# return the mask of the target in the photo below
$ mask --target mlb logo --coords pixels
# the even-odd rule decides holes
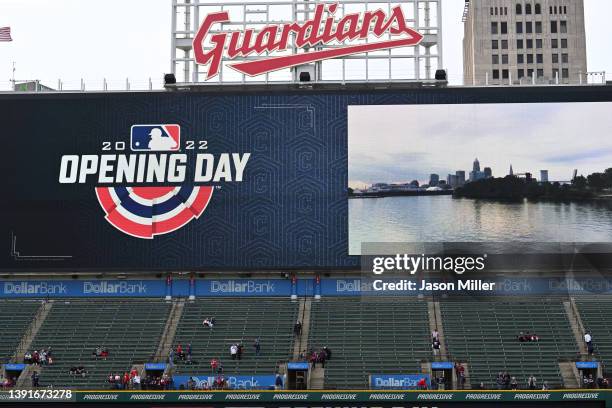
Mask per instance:
[[[131,128],[131,151],[177,151],[180,147],[180,126],[173,124],[167,124],[165,125],[133,125]]]

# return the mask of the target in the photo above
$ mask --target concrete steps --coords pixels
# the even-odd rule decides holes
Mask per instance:
[[[171,310],[162,334],[161,339],[154,357],[154,361],[165,362],[173,345],[178,325],[182,316],[185,305],[185,300],[183,299],[173,301]]]
[[[21,340],[16,350],[15,355],[14,362],[20,363],[23,362],[24,356],[25,354],[30,348],[34,339],[52,308],[53,304],[53,300],[49,300],[41,302],[41,305]]]

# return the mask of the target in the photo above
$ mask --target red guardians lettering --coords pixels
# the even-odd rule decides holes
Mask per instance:
[[[379,38],[388,33],[393,37],[400,37],[365,44],[347,45],[326,49],[289,55],[266,57],[255,60],[232,63],[228,66],[242,73],[253,76],[316,61],[387,49],[417,45],[423,39],[423,35],[406,26],[406,20],[400,6],[392,7],[390,15],[380,10],[345,15],[336,23],[333,16],[339,4],[318,4],[315,8],[313,18],[302,23],[297,22],[279,25],[269,25],[257,32],[252,30],[210,33],[214,24],[230,23],[229,13],[225,11],[208,14],[194,38],[193,45],[196,63],[208,66],[207,80],[217,75],[225,51],[228,59],[285,50],[293,45],[297,48],[312,47],[336,42],[343,43],[348,40],[366,39],[372,34]],[[295,44],[290,44],[291,33],[295,34]],[[204,48],[204,44],[209,42],[213,46]]]

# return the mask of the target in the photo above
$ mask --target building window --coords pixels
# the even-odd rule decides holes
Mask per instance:
[[[504,7],[504,15],[507,15],[508,14],[508,10],[507,7]]]
[[[504,49],[508,49],[508,40],[501,40],[501,48]]]
[[[555,15],[559,13],[558,12],[557,6],[554,6],[554,13]]]
[[[526,48],[528,49],[532,49],[533,47],[533,39],[527,39],[526,42]]]
[[[517,49],[523,49],[524,45],[524,40],[522,39],[518,39],[517,42]]]
[[[566,39],[561,39],[561,48],[565,49],[568,48],[568,40]]]
[[[558,31],[558,26],[557,21],[551,21],[551,33],[557,33]]]
[[[561,21],[560,24],[560,32],[563,33],[567,33],[567,21]]]
[[[558,64],[559,62],[559,55],[555,53],[553,53],[552,56],[552,63],[554,64]]]
[[[494,70],[492,71],[493,77],[493,79],[499,79],[499,70]]]
[[[544,70],[542,69],[538,69],[537,72],[537,77],[539,78],[543,78],[544,76]]]
[[[535,31],[537,34],[541,34],[542,32],[542,22],[536,22],[535,25]]]
[[[543,47],[543,40],[541,39],[536,39],[536,48],[538,49],[542,49]]]
[[[553,69],[552,73],[553,79],[557,80],[559,75],[559,69]]]
[[[532,22],[526,22],[526,33],[528,33],[528,34],[533,32],[533,26]]]
[[[543,64],[543,54],[537,54],[536,57],[536,63],[541,64]]]
[[[492,49],[497,49],[499,48],[499,44],[498,40],[492,40]]]
[[[527,72],[527,76],[530,78],[532,78],[534,73],[534,70],[532,69],[528,69]]]
[[[490,9],[490,15],[493,16],[494,14],[494,10],[492,6]]]
[[[507,22],[502,22],[501,25],[501,34],[506,34],[508,33],[508,29]]]
[[[492,55],[492,64],[496,65],[499,64],[499,56],[497,55]]]
[[[517,15],[521,15],[522,13],[522,5],[520,4],[516,4],[516,13]]]
[[[565,63],[569,63],[569,55],[567,53],[563,53],[562,56],[562,63],[567,64]]]
[[[567,6],[563,6],[563,14],[567,14]]]
[[[533,64],[534,61],[533,54],[527,54],[527,63],[529,64]]]
[[[508,69],[504,69],[503,71],[502,69],[502,78],[504,79],[508,79],[509,77],[509,71]]]
[[[506,66],[509,62],[509,59],[508,54],[502,54],[502,64],[506,64]]]
[[[553,49],[557,49],[558,47],[558,39],[552,39],[551,42],[551,46]]]
[[[530,15],[531,13],[532,15],[532,8],[531,4],[527,3],[525,6],[525,10],[526,14]]]
[[[536,3],[535,6],[535,14],[541,14],[541,5],[538,3]]]
[[[519,79],[524,78],[525,74],[525,73],[524,69],[518,69],[517,74],[517,75]]]
[[[495,7],[495,15],[498,15],[498,7]]]
[[[565,68],[563,68],[562,71],[562,78],[564,79],[568,79],[569,77],[569,69]]]
[[[518,34],[522,34],[523,32],[523,23],[521,22],[517,22],[516,25],[516,33]]]
[[[523,64],[524,62],[524,55],[522,54],[518,54],[517,57],[517,63],[519,64]]]
[[[492,22],[491,25],[491,34],[498,34],[498,23],[496,22]]]

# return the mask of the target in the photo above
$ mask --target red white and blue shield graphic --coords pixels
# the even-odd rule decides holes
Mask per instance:
[[[134,237],[148,239],[177,230],[191,221],[200,217],[205,210],[212,196],[213,186],[179,186],[177,187],[96,187],[96,194],[99,202],[106,214],[105,219],[116,228],[125,233]]]

